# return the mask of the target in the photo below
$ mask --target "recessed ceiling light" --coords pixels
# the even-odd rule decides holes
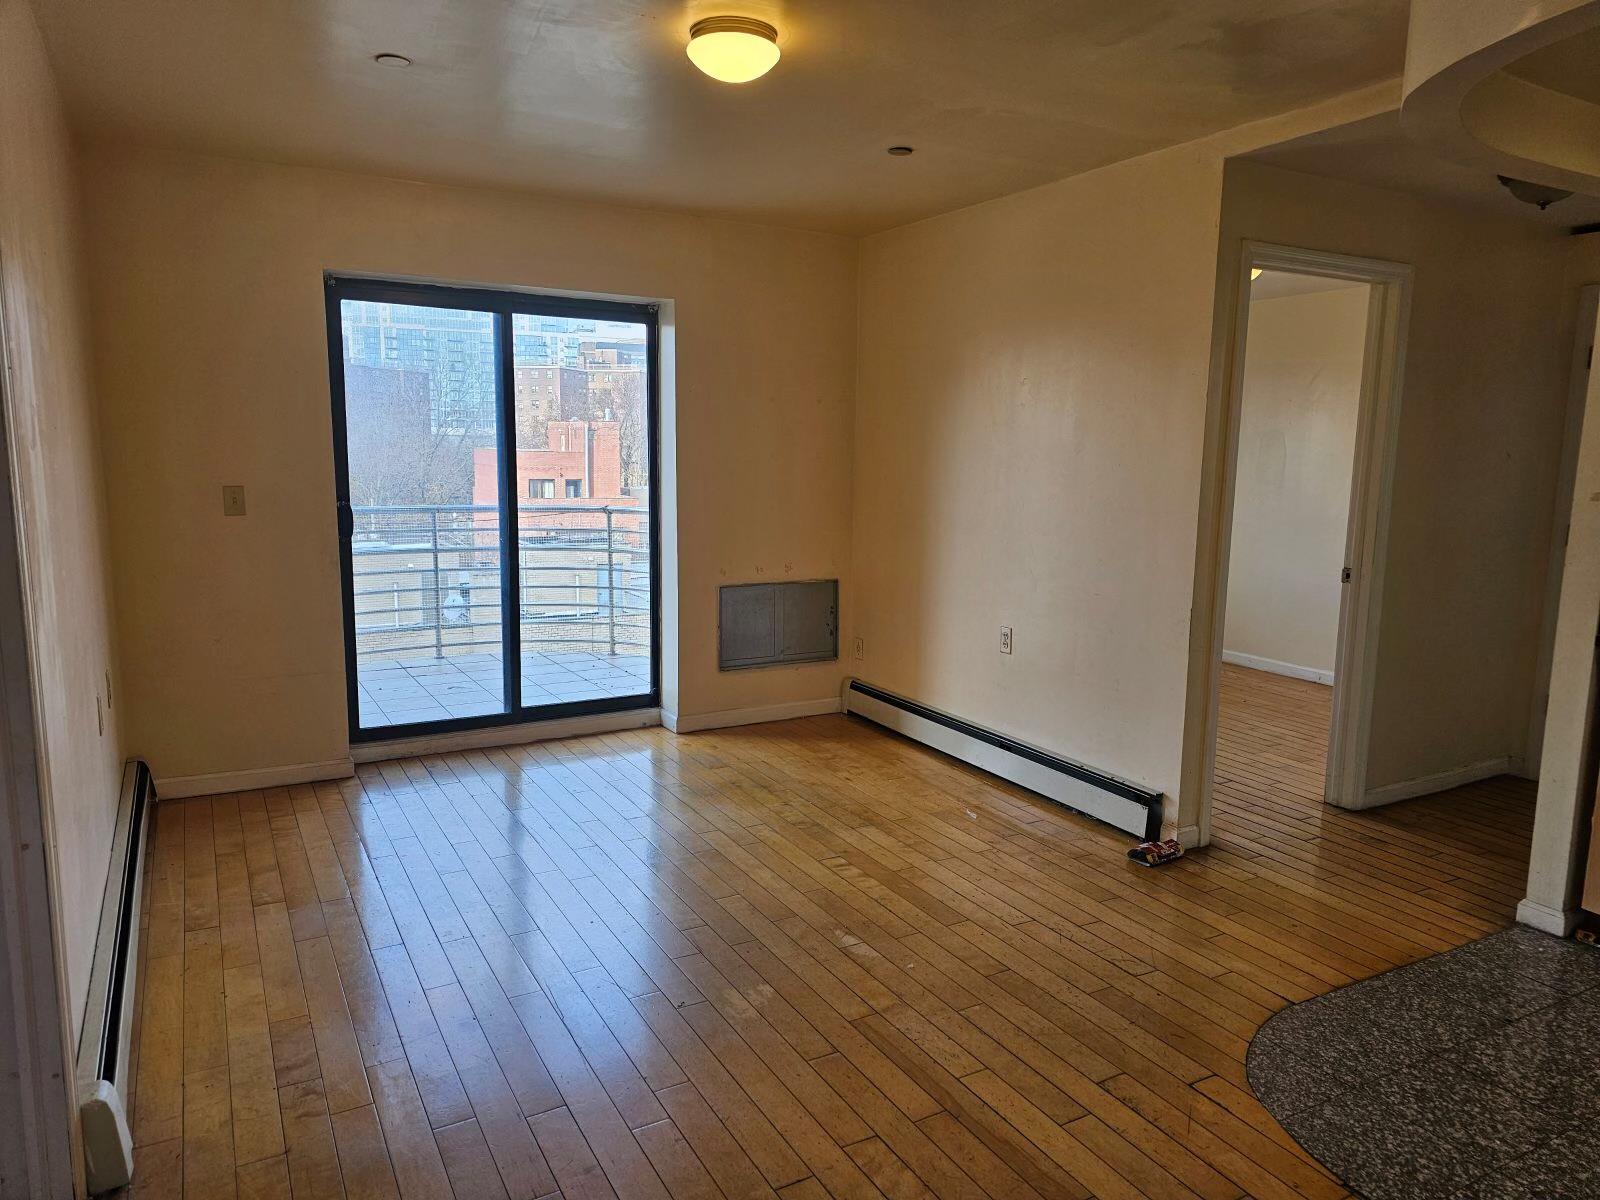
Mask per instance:
[[[384,52],[374,55],[373,61],[381,66],[392,68],[406,68],[413,64],[409,57],[395,53]]]
[[[749,82],[766,74],[780,59],[776,28],[769,24],[753,18],[734,16],[715,16],[696,21],[691,28],[687,54],[696,67],[712,78],[727,83]]]
[[[903,145],[896,145],[888,148],[887,153],[892,156],[896,156],[900,157],[909,156],[914,153],[914,147]]]

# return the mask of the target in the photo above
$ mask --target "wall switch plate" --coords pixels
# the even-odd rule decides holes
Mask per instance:
[[[1013,631],[1011,626],[1002,626],[1000,632],[1000,651],[1004,654],[1011,654],[1013,647]]]
[[[242,485],[224,485],[222,489],[223,497],[223,514],[230,517],[246,515],[245,490]]]
[[[864,658],[864,638],[860,637],[856,637],[853,641],[853,653],[855,659],[860,660]]]

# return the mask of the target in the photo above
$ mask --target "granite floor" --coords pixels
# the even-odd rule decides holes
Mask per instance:
[[[1262,1027],[1250,1045],[1248,1077],[1259,1099],[1300,1145],[1368,1200],[1588,1200],[1600,1196],[1600,1162],[1584,1146],[1600,1116],[1600,1058],[1592,1050],[1600,1030],[1600,950],[1518,927],[1285,1009]]]

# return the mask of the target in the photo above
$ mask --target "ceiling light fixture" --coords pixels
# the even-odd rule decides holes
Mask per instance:
[[[712,78],[725,83],[742,83],[754,80],[769,72],[780,58],[776,29],[770,24],[753,18],[734,16],[715,16],[696,21],[691,28],[687,54],[696,67]]]
[[[1542,212],[1551,205],[1572,196],[1571,191],[1502,175],[1498,175],[1498,180],[1516,199],[1535,206]]]
[[[888,148],[887,153],[892,156],[902,157],[909,156],[914,153],[914,147],[903,145],[895,145]]]
[[[373,61],[378,65],[391,68],[406,68],[413,64],[409,57],[395,53],[385,52],[374,55]]]

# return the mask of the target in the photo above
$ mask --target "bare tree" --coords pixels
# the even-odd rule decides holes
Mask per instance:
[[[622,484],[625,489],[645,488],[649,482],[648,429],[642,377],[635,377],[629,390],[637,393],[624,401],[616,416],[619,423],[620,453],[622,469]]]
[[[425,371],[347,365],[345,376],[346,425],[352,504],[363,506],[470,503],[473,489],[472,438],[464,434],[436,431],[431,410],[428,375]]]
[[[470,504],[473,487],[471,447],[467,438],[456,435],[426,433],[419,437],[409,437],[379,428],[359,437],[352,427],[349,442],[351,503],[360,506]]]

